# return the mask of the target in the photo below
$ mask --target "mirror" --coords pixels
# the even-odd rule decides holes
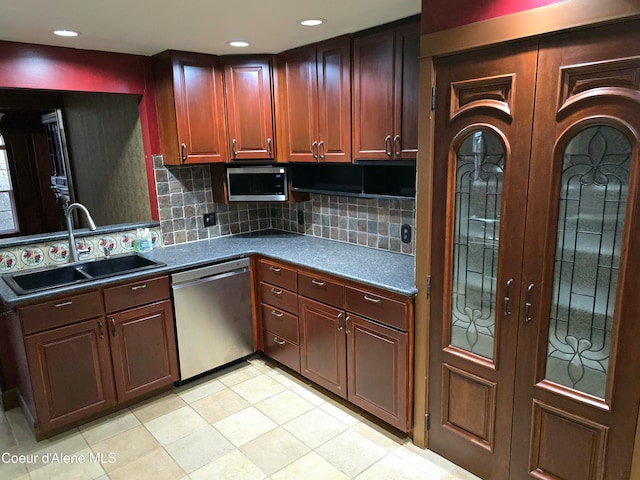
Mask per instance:
[[[0,90],[0,210],[0,238],[55,232],[66,229],[63,211],[66,204],[76,201],[86,205],[97,226],[137,222],[147,222],[152,220],[137,95],[76,92],[28,92]],[[76,227],[83,227],[84,218],[80,216],[76,221]]]

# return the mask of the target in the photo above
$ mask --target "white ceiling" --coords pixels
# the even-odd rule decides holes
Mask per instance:
[[[13,41],[147,55],[152,55],[167,49],[173,49],[216,54],[245,53],[277,53],[290,48],[357,31],[420,13],[422,0],[102,0],[0,0],[0,39]],[[326,18],[327,23],[318,27],[303,27],[296,21],[311,17]],[[78,30],[82,34],[75,38],[56,37],[50,32],[55,29]],[[226,45],[230,40],[246,40],[252,44],[247,48],[239,49]]]

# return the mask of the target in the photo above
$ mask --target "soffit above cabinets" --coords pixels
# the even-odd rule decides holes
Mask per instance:
[[[1,2],[0,7],[0,30],[3,40],[145,55],[151,55],[170,49],[214,54],[251,53],[278,53],[291,48],[358,31],[420,13],[421,0],[295,0],[220,0],[205,2],[198,0],[171,1],[165,0],[112,0],[108,2],[88,2],[84,0],[22,0],[18,2]],[[328,21],[319,27],[304,27],[297,23],[303,18],[322,18]],[[79,30],[80,36],[73,38],[55,37],[51,31],[57,29]],[[231,40],[244,40],[250,43],[248,47],[239,49],[227,45]]]

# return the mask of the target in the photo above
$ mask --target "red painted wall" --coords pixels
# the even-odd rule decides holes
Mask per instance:
[[[152,79],[152,69],[150,57],[95,51],[0,41],[0,88],[8,88],[137,94],[141,96],[139,107],[151,206],[152,217],[158,220],[157,202],[152,160],[152,154],[159,153],[159,139]]]
[[[422,34],[428,34],[480,21],[498,17],[543,6],[573,0],[449,0],[445,1],[439,0],[422,0],[422,13],[421,17],[422,29]]]

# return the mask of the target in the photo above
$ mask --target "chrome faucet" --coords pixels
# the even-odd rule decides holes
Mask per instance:
[[[96,230],[96,226],[87,208],[83,205],[79,203],[71,203],[66,209],[65,214],[68,233],[69,241],[71,263],[78,262],[78,253],[83,253],[88,251],[88,249],[78,250],[73,231],[73,221],[72,214],[73,210],[78,209],[84,212],[90,230]]]

